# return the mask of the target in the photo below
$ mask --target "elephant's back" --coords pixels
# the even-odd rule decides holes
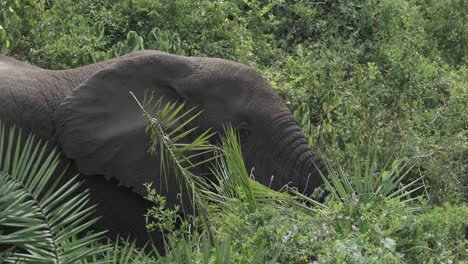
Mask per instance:
[[[47,71],[32,65],[18,61],[12,58],[0,56],[0,120],[8,124],[14,124],[30,132],[34,132],[42,137],[49,138],[53,134],[52,116],[50,112],[50,107],[51,101],[43,88],[49,86],[47,80],[49,79]]]
[[[10,70],[18,68],[41,69],[39,67],[17,60],[14,58],[6,56],[0,55],[0,71],[6,70]]]
[[[34,81],[34,76],[37,76],[39,72],[44,71],[40,68],[24,62],[19,61],[13,58],[0,55],[0,97],[2,94],[2,92],[5,92],[7,88],[16,88],[25,87],[33,84],[35,80]]]

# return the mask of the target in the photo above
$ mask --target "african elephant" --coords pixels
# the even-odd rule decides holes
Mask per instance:
[[[309,194],[323,182],[314,164],[321,170],[325,171],[323,161],[309,147],[306,139],[288,109],[264,78],[253,69],[242,64],[222,59],[178,56],[156,51],[141,51],[110,60],[75,69],[58,71],[46,70],[6,57],[0,57],[0,119],[9,124],[15,123],[20,127],[34,133],[58,146],[86,181],[85,187],[90,188],[92,202],[98,203],[97,214],[104,216],[99,222],[113,234],[118,232],[124,235],[132,234],[138,241],[147,241],[149,237],[145,229],[143,215],[148,205],[142,198],[147,193],[142,183],[151,182],[158,190],[160,186],[159,161],[147,153],[150,144],[144,130],[146,123],[140,119],[141,110],[128,92],[132,91],[140,99],[148,88],[156,97],[169,101],[184,101],[188,107],[197,106],[204,112],[195,120],[200,132],[210,128],[221,133],[224,125],[229,123],[240,130],[243,155],[248,169],[254,168],[255,180],[276,190],[287,184],[297,187],[299,191]],[[160,190],[167,196],[169,204],[177,203],[178,184],[169,177],[169,189]]]

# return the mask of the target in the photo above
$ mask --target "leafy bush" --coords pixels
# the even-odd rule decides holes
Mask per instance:
[[[459,206],[429,207],[424,193],[418,197],[413,194],[426,186],[421,178],[408,184],[401,184],[412,168],[397,161],[387,162],[387,166],[379,169],[376,153],[369,153],[363,165],[358,161],[353,162],[350,170],[339,165],[328,166],[330,180],[325,185],[330,194],[330,200],[325,204],[320,204],[298,193],[298,198],[320,206],[314,209],[287,195],[280,195],[254,182],[249,176],[243,162],[237,136],[230,130],[219,151],[224,165],[213,168],[216,180],[207,185],[198,183],[203,180],[182,168],[178,169],[184,183],[194,187],[190,195],[203,213],[203,233],[199,233],[195,222],[193,231],[188,230],[181,238],[180,231],[173,229],[176,215],[173,210],[157,206],[150,210],[148,215],[160,220],[159,226],[169,224],[170,228],[165,227],[161,229],[170,232],[166,259],[179,263],[189,259],[196,262],[200,258],[208,259],[222,251],[230,257],[223,260],[238,263],[263,263],[269,260],[283,263],[338,262],[359,263],[453,262],[467,257],[463,230],[465,226],[464,220],[468,215],[468,208],[463,205]],[[166,155],[167,164],[185,164],[186,158],[178,147],[179,135],[172,133],[171,127],[165,132],[160,122],[166,114],[176,119],[183,106],[177,108],[172,104],[151,106],[151,99],[141,105],[147,119],[151,120],[147,130],[152,136],[153,145],[158,145],[162,141],[175,155]],[[205,141],[196,139],[189,147],[205,146],[198,151],[205,152],[207,148]],[[150,189],[150,198],[158,204],[165,201]],[[441,221],[446,211],[452,217]],[[214,245],[206,239],[211,233],[213,237]],[[145,109],[154,109],[152,115]],[[176,142],[172,143],[172,138],[177,138]],[[188,224],[183,227],[187,231]]]
[[[368,161],[369,148],[376,151],[376,173],[382,170],[387,160],[414,160],[415,165],[400,184],[406,185],[422,177],[425,187],[412,194],[424,195],[423,200],[407,205],[380,197],[373,202],[331,201],[327,208],[310,215],[309,210],[253,205],[252,193],[247,190],[236,192],[223,201],[233,209],[224,214],[210,213],[214,231],[207,239],[202,231],[196,232],[169,243],[175,258],[159,259],[167,262],[191,259],[254,261],[264,262],[279,256],[280,261],[304,263],[314,261],[370,263],[429,262],[445,262],[461,260],[466,257],[462,223],[466,216],[467,137],[466,128],[468,97],[466,59],[466,0],[439,0],[296,1],[286,0],[235,0],[231,1],[183,0],[101,0],[97,1],[45,0],[0,0],[0,53],[16,57],[46,68],[61,69],[76,67],[122,55],[143,48],[160,50],[182,55],[219,57],[239,61],[254,67],[263,74],[284,99],[308,137],[313,148],[323,155],[329,157],[349,175]],[[127,253],[135,250],[128,244],[124,244]],[[322,223],[326,223],[327,231],[324,236]],[[421,207],[417,213],[410,210],[415,207]],[[321,236],[313,235],[320,229]],[[261,250],[265,255],[256,255]]]
[[[408,207],[396,200],[379,199],[369,203],[356,202],[338,203],[331,203],[329,209],[312,214],[305,214],[300,211],[287,208],[276,210],[272,207],[264,207],[254,213],[247,213],[240,203],[232,213],[216,215],[215,224],[216,235],[220,237],[228,236],[234,238],[232,243],[240,251],[252,248],[259,250],[263,245],[268,250],[263,253],[267,255],[273,255],[277,252],[281,252],[278,260],[282,263],[310,263],[315,260],[319,263],[429,263],[456,262],[466,258],[464,234],[464,219],[468,214],[467,208],[463,206],[446,206],[433,208],[426,207],[417,213],[412,212]],[[449,214],[451,218],[446,218],[445,211]]]

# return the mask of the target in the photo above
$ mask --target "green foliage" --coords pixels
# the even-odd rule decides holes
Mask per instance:
[[[226,127],[225,136],[221,139],[220,148],[221,155],[216,161],[216,163],[211,170],[216,180],[209,186],[213,190],[207,198],[207,201],[214,204],[211,210],[222,211],[231,211],[232,201],[245,203],[251,212],[255,212],[258,208],[266,205],[270,206],[274,206],[276,202],[285,202],[293,200],[289,195],[273,191],[267,187],[253,180],[244,162],[238,134],[236,130],[229,126]]]
[[[418,188],[412,184],[398,185],[409,170],[397,162],[387,162],[392,165],[378,171],[376,158],[369,154],[362,166],[358,161],[351,163],[352,172],[346,167],[336,166],[336,171],[329,167],[331,181],[326,186],[332,194],[329,201],[319,209],[309,207],[285,194],[278,194],[251,180],[244,165],[236,133],[229,128],[220,148],[216,148],[221,152],[219,164],[212,169],[217,180],[191,189],[200,204],[197,208],[209,211],[209,218],[191,223],[184,219],[182,226],[176,227],[177,209],[165,209],[165,198],[159,195],[148,185],[148,199],[155,204],[146,215],[150,220],[149,228],[159,228],[166,235],[166,255],[162,256],[155,252],[145,254],[128,241],[114,243],[114,247],[97,244],[94,235],[88,235],[81,239],[90,243],[78,243],[82,240],[71,239],[77,246],[64,252],[68,256],[75,256],[74,252],[89,252],[82,256],[82,263],[191,263],[196,262],[215,263],[309,263],[313,261],[324,262],[371,263],[407,263],[455,262],[466,258],[466,242],[464,238],[465,220],[468,216],[467,207],[446,204],[442,207],[430,207],[424,198],[401,201]],[[164,156],[170,160],[166,172],[179,169],[180,177],[185,177],[183,183],[190,183],[196,175],[186,172],[180,164],[188,164],[185,149],[193,154],[202,139],[186,144],[177,143],[190,134],[191,129],[176,134],[180,126],[184,127],[193,119],[189,118],[181,125],[173,126],[185,116],[182,106],[173,103],[163,104],[160,100],[153,105],[148,97],[141,106],[145,118],[151,121],[148,130],[152,136],[154,145],[161,144],[170,151]],[[10,139],[2,166],[11,169],[12,173],[25,171],[10,164],[30,164],[28,155],[10,154],[11,150],[19,148]],[[14,190],[0,191],[3,199],[12,198],[11,205],[17,204]],[[81,200],[77,198],[64,203],[65,208],[78,208]],[[47,182],[35,177],[31,184],[32,188],[42,188]],[[17,238],[29,248],[33,242],[27,239],[29,236]],[[59,204],[61,199],[48,198],[53,204]],[[64,220],[64,232],[74,230],[65,226],[69,222]],[[77,216],[84,216],[89,210],[85,210]],[[15,217],[11,224],[19,225]],[[204,151],[209,146],[204,146],[200,151]],[[420,208],[417,212],[413,211],[416,206]],[[13,162],[5,162],[14,157]]]
[[[205,192],[209,192],[210,188],[206,178],[201,175],[193,174],[194,169],[217,158],[215,151],[215,147],[209,144],[209,140],[214,134],[206,130],[187,143],[186,140],[195,135],[196,127],[190,128],[188,125],[199,116],[201,112],[196,113],[194,108],[184,111],[185,104],[169,103],[165,103],[160,99],[153,103],[154,97],[146,94],[142,104],[131,91],[130,93],[136,101],[143,112],[142,118],[147,119],[148,123],[146,130],[150,137],[151,142],[150,153],[154,153],[159,152],[161,156],[160,165],[161,163],[160,175],[162,175],[163,179],[159,192],[170,190],[167,181],[167,177],[175,177],[180,185],[180,193],[184,193],[184,190],[189,190],[191,206],[201,212],[207,220],[208,209],[203,201]],[[207,154],[210,158],[204,159]]]
[[[263,207],[254,213],[250,213],[245,206],[239,204],[233,213],[216,215],[215,222],[216,235],[220,237],[228,236],[234,238],[232,242],[235,248],[240,252],[252,247],[257,248],[261,245],[265,246],[265,255],[270,256],[277,252],[281,252],[277,259],[281,263],[310,263],[315,260],[319,263],[427,263],[456,262],[466,258],[464,234],[464,220],[468,215],[466,206],[449,206],[430,208],[424,206],[419,213],[415,213],[408,207],[394,199],[379,199],[369,202],[359,201],[355,202],[349,201],[338,203],[334,201],[329,203],[329,209],[316,211],[316,214],[308,214],[286,207],[279,209],[272,207]],[[451,218],[445,217],[443,213],[446,209]]]
[[[192,262],[193,256],[200,253],[197,243],[197,237],[201,236],[204,247],[203,259],[210,259],[213,255],[215,263],[228,263],[233,260],[251,263],[264,263],[268,259],[274,261],[279,255],[268,255],[256,250],[242,249],[241,258],[231,256],[239,252],[232,252],[231,238],[227,237],[220,239],[208,240],[216,230],[211,229],[213,215],[219,214],[233,213],[238,203],[244,205],[247,210],[254,214],[262,206],[272,207],[292,201],[292,197],[286,194],[279,194],[252,180],[245,166],[240,146],[238,135],[233,128],[228,127],[219,147],[208,144],[209,135],[207,130],[190,143],[183,143],[196,128],[188,128],[187,125],[194,120],[201,112],[188,116],[194,109],[184,110],[184,104],[170,103],[163,104],[162,99],[155,102],[153,97],[145,97],[141,104],[131,92],[143,112],[143,117],[149,121],[146,132],[150,134],[152,146],[150,151],[154,152],[157,148],[162,153],[161,158],[162,169],[160,173],[166,177],[171,174],[175,174],[182,188],[186,187],[187,192],[182,194],[192,196],[194,208],[202,212],[203,221],[201,226],[194,217],[192,223],[182,219],[182,226],[176,227],[179,207],[172,209],[166,208],[166,199],[159,194],[147,183],[148,195],[146,199],[154,203],[145,216],[150,219],[147,228],[160,230],[165,236],[166,253],[168,256],[162,261],[181,263],[185,261]],[[212,167],[213,179],[192,173],[189,169],[209,162],[213,160]],[[191,226],[201,228],[202,233],[190,231]],[[191,160],[200,156],[202,160],[196,163]],[[203,156],[216,151],[221,154]]]
[[[155,254],[146,254],[135,247],[135,243],[128,240],[112,244],[103,242],[104,232],[94,233],[89,230],[98,219],[90,219],[94,206],[88,205],[88,192],[79,189],[80,184],[75,177],[67,181],[63,181],[65,171],[58,177],[56,172],[59,162],[59,154],[56,150],[52,150],[48,144],[35,139],[34,135],[23,136],[21,130],[12,127],[8,131],[4,124],[0,121],[0,263],[145,263],[155,259]]]
[[[217,263],[251,263],[255,264],[276,263],[276,259],[277,254],[272,257],[265,254],[264,253],[267,249],[263,247],[250,248],[243,251],[238,255],[237,251],[238,249],[234,247],[231,238],[227,237],[222,240],[216,239],[217,238],[211,239],[207,233],[198,234],[196,232],[193,237],[189,239],[174,241],[170,240],[170,246],[168,247],[166,256],[160,256],[151,263]]]
[[[441,56],[449,63],[455,65],[466,65],[466,54],[467,48],[465,44],[468,40],[468,36],[466,32],[468,25],[466,10],[468,9],[468,3],[462,0],[444,1],[432,1],[424,0],[422,1],[415,1],[420,7],[424,17],[424,29],[436,43],[437,47],[440,51]]]
[[[30,36],[34,36],[38,29],[36,27],[36,21],[43,15],[44,1],[18,0],[2,0],[0,3],[0,54],[7,54],[11,51],[20,51],[28,47],[29,43],[28,43]]]
[[[161,195],[153,188],[151,184],[145,184],[148,193],[145,199],[151,202],[151,206],[145,215],[146,221],[147,222],[146,227],[149,231],[155,231],[163,233],[164,244],[166,252],[171,252],[170,256],[175,254],[172,252],[180,249],[181,244],[186,244],[191,236],[191,229],[196,223],[192,216],[182,216],[179,205],[175,205],[173,209],[166,207],[166,197]],[[184,245],[181,249],[185,249],[188,245]]]
[[[267,70],[266,74],[295,112],[295,116],[309,137],[309,142],[322,153],[341,156],[339,162],[344,163],[355,155],[365,157],[369,144],[379,149],[379,153],[398,152],[398,158],[418,157],[422,162],[412,173],[413,180],[423,172],[430,182],[431,201],[437,202],[460,199],[458,194],[462,192],[463,179],[461,177],[466,169],[466,145],[462,143],[466,140],[464,120],[468,119],[465,103],[468,99],[466,83],[466,69],[463,65],[459,70],[453,70],[447,65],[441,65],[422,56],[412,48],[404,48],[402,40],[387,45],[381,61],[373,61],[363,64],[359,63],[360,57],[353,44],[346,43],[336,47],[328,47],[318,51],[311,51],[298,47],[298,55],[287,58],[287,63]]]
[[[175,176],[180,184],[181,194],[185,189],[193,202],[193,206],[201,210],[205,217],[209,213],[207,204],[214,203],[218,204],[221,210],[228,206],[231,199],[241,199],[249,204],[250,210],[255,211],[259,203],[265,202],[269,203],[273,199],[287,200],[288,196],[277,193],[259,183],[252,180],[245,166],[237,134],[233,128],[226,127],[226,136],[222,139],[219,147],[211,144],[209,140],[214,134],[208,130],[201,133],[193,139],[192,138],[197,128],[189,126],[202,112],[195,112],[195,108],[185,109],[185,103],[179,105],[175,102],[163,103],[162,98],[154,102],[154,97],[146,94],[142,104],[131,91],[131,93],[143,112],[142,118],[149,120],[146,130],[151,140],[150,153],[161,153],[161,169],[160,174],[165,178]],[[165,206],[165,199],[159,195],[147,185],[149,192],[148,199],[158,204],[160,208]],[[201,165],[211,166],[212,178],[192,172]],[[161,210],[157,209],[152,215],[156,218],[168,219],[163,215]],[[174,211],[166,211],[169,215],[174,215]]]
[[[166,198],[163,196],[157,193],[150,183],[145,184],[147,189],[148,193],[145,199],[149,201],[153,204],[151,208],[149,208],[147,214],[144,216],[148,218],[152,218],[146,226],[149,231],[153,231],[157,230],[164,233],[164,232],[173,231],[176,227],[177,218],[180,208],[181,207],[177,205],[172,209],[166,207]]]
[[[322,176],[327,190],[329,191],[332,198],[337,201],[356,201],[361,199],[370,200],[382,197],[395,198],[405,203],[415,199],[413,193],[425,187],[422,177],[406,184],[402,184],[412,168],[408,164],[409,162],[402,164],[402,161],[394,161],[391,165],[389,160],[378,172],[378,162],[376,159],[377,154],[369,152],[367,159],[363,162],[353,160],[351,168],[355,170],[351,174],[347,174],[342,166],[337,166],[337,169],[333,169],[332,165],[327,165],[329,173],[328,179]]]
[[[467,2],[462,0],[438,0],[294,1],[288,0],[244,0],[222,1],[194,0],[86,0],[82,1],[60,0],[0,0],[0,52],[51,69],[71,68],[115,57],[140,49],[156,49],[182,55],[219,57],[238,61],[255,67],[276,89],[290,108],[316,151],[332,159],[337,168],[334,182],[329,187],[333,198],[326,204],[313,209],[293,203],[281,194],[273,193],[251,181],[238,155],[235,141],[226,141],[221,161],[214,168],[216,178],[210,190],[199,188],[199,203],[210,216],[211,232],[198,230],[168,239],[168,245],[174,254],[157,260],[163,263],[171,262],[202,261],[262,262],[278,260],[284,263],[334,262],[361,263],[441,263],[466,259],[463,223],[467,216],[466,205],[461,204],[466,198],[467,150],[468,90],[466,82]],[[373,199],[361,199],[376,188],[358,188],[361,177],[369,187],[382,186],[381,180],[402,176],[396,172],[403,169],[397,161],[412,159],[413,164],[405,170],[405,178],[390,187],[384,196],[396,192],[398,197],[409,202],[402,204],[396,200],[377,196]],[[110,260],[112,254],[124,261],[145,262],[150,257],[141,255],[128,243],[109,252],[105,259]],[[161,210],[158,218],[170,228],[175,212]],[[154,193],[156,206],[164,201]],[[422,188],[408,195],[409,190],[418,186]],[[167,163],[165,168],[174,168],[175,163]],[[353,192],[359,200],[358,204],[353,202]],[[370,148],[377,154],[368,156]],[[323,231],[322,223],[326,223],[327,231]],[[190,168],[189,162],[180,168]],[[313,234],[320,229],[321,236]]]
[[[229,128],[220,147],[220,160],[213,169],[216,180],[205,186],[198,185],[192,190],[199,200],[210,213],[208,221],[203,226],[183,224],[182,231],[175,229],[176,210],[165,209],[164,198],[149,188],[149,196],[155,204],[146,215],[159,220],[158,226],[168,237],[167,256],[158,261],[179,263],[186,262],[213,261],[217,263],[263,263],[268,260],[284,263],[334,262],[363,263],[397,263],[414,262],[418,263],[456,261],[466,258],[463,239],[464,220],[468,215],[466,206],[453,207],[447,204],[442,209],[429,207],[423,196],[414,196],[415,192],[425,187],[422,178],[402,185],[412,166],[389,158],[384,167],[378,168],[377,152],[369,151],[365,161],[353,160],[348,168],[339,165],[328,166],[329,176],[326,187],[331,194],[327,203],[318,208],[312,208],[285,194],[279,195],[251,180],[244,165],[237,135]],[[164,109],[179,109],[173,104],[162,105],[160,100],[153,106],[148,98],[143,109],[152,109],[157,118],[145,113],[147,119],[157,124],[159,120],[176,119],[182,114],[178,111],[165,111]],[[441,224],[429,221],[428,215],[438,220],[445,209],[452,214],[450,225],[446,220]],[[163,129],[159,129],[162,136],[170,144],[173,137]],[[172,158],[177,163],[185,161],[185,154]],[[295,198],[316,204],[312,199],[299,195]],[[180,177],[193,178],[193,174],[185,174],[182,169]],[[157,128],[152,124],[152,133],[159,133]],[[161,141],[153,136],[153,144]],[[441,239],[446,243],[435,243]],[[191,232],[189,226],[195,227]]]
[[[86,233],[87,229],[98,220],[94,219],[89,220],[93,207],[88,206],[88,192],[76,193],[80,184],[76,182],[75,178],[58,187],[59,179],[52,180],[54,173],[59,161],[59,155],[56,151],[48,152],[46,144],[36,141],[32,135],[28,136],[25,143],[21,142],[21,132],[12,127],[9,132],[5,130],[5,125],[0,122],[0,245],[2,246],[1,259],[8,263],[15,263],[19,261],[23,263],[76,263],[96,256],[106,251],[106,246],[94,244],[102,238],[103,233]]]
[[[97,258],[89,259],[83,263],[111,263],[128,264],[133,263],[137,264],[144,263],[150,263],[155,260],[155,252],[145,253],[145,251],[136,247],[135,242],[131,242],[129,239],[125,240],[119,240],[118,237],[116,243],[114,243],[113,247],[111,246],[108,247],[106,252]]]

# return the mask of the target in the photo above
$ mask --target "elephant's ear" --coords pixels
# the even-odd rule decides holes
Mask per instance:
[[[158,157],[149,156],[148,150],[150,146],[149,138],[145,133],[146,120],[140,119],[142,112],[137,103],[130,94],[130,90],[138,98],[142,100],[146,91],[153,92],[154,96],[163,98],[167,101],[174,101],[182,99],[183,95],[178,92],[178,86],[187,82],[183,81],[192,73],[194,67],[189,58],[171,55],[158,52],[150,52],[136,56],[119,60],[115,63],[97,72],[74,90],[60,105],[54,115],[57,136],[66,156],[75,161],[79,171],[84,174],[91,175],[104,175],[107,179],[114,178],[122,185],[131,188],[144,197],[146,193],[143,183],[152,181],[156,188],[160,183]]]

